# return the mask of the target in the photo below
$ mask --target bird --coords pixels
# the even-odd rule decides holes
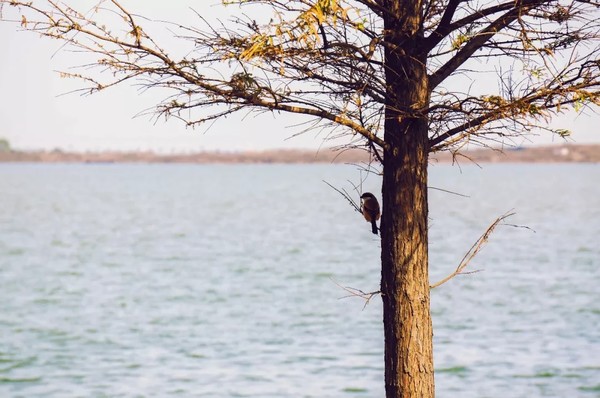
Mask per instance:
[[[378,202],[376,198],[371,192],[366,192],[361,195],[362,204],[361,207],[361,211],[366,221],[371,223],[372,229],[372,233],[378,235],[378,228],[376,222],[380,217],[380,207]]]

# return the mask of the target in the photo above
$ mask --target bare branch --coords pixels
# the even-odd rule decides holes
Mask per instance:
[[[332,278],[330,278],[332,282],[342,289],[350,294],[339,298],[342,299],[353,297],[357,297],[365,300],[365,304],[363,305],[363,311],[369,303],[372,298],[382,293],[380,291],[368,292],[368,293],[356,288],[345,286],[342,285]]]
[[[506,213],[495,220],[472,246],[463,258],[455,270],[451,274],[439,281],[429,286],[432,289],[438,287],[459,275],[471,274],[472,273],[479,272],[479,270],[466,272],[464,271],[471,261],[483,248],[488,241],[490,236],[498,225],[507,218],[512,216],[516,213]]]

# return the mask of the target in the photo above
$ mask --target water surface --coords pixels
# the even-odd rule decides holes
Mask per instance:
[[[349,297],[337,284],[369,291],[379,290],[379,243],[364,220],[321,179],[349,189],[346,179],[358,180],[359,172],[351,166],[326,165],[98,165],[1,164],[0,177],[0,397],[383,397],[381,304],[377,297],[365,308],[362,300]],[[470,268],[484,271],[455,279],[432,292],[437,396],[442,397],[600,397],[600,240],[600,167],[596,165],[488,165],[484,167],[435,165],[430,168],[431,185],[469,195],[468,199],[434,190],[430,191],[430,249],[432,281],[449,274],[475,240],[497,216],[514,209],[517,213],[508,222],[529,228],[500,226]],[[378,180],[371,176],[363,187],[378,194]]]

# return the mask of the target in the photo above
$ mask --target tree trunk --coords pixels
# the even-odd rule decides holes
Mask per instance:
[[[381,226],[382,248],[382,273],[381,288],[383,303],[385,346],[385,381],[387,398],[405,398],[412,397],[427,398],[434,397],[432,330],[428,269],[427,206],[427,150],[423,144],[409,139],[399,148],[397,156],[385,158],[383,185],[383,210]]]
[[[385,344],[385,381],[387,398],[405,398],[409,397],[434,398],[434,380],[432,330],[428,268],[428,213],[427,190],[428,140],[428,122],[420,111],[429,103],[428,81],[426,67],[426,55],[421,53],[419,42],[422,37],[420,20],[421,4],[419,0],[387,0],[388,5],[392,11],[385,19],[386,41],[393,44],[386,47],[386,67],[387,97],[385,127],[385,141],[389,146],[385,152],[382,190],[383,208],[381,226],[382,252],[382,273],[381,288],[383,304]]]

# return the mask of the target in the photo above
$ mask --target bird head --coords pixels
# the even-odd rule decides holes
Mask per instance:
[[[376,197],[371,193],[369,192],[366,192],[364,193],[359,197],[364,200],[365,199],[372,199]]]

